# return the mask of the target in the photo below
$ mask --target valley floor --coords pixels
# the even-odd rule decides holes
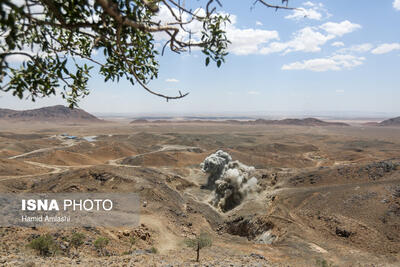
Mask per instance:
[[[128,228],[94,228],[68,229],[0,227],[0,266],[11,266],[166,266],[199,266],[194,262],[195,252],[185,246],[184,239],[205,230],[212,235],[213,247],[202,249],[200,266],[400,266],[400,128],[354,126],[346,127],[335,126],[323,127],[208,124],[150,124],[105,123],[103,124],[62,126],[53,124],[24,126],[11,124],[0,126],[0,193],[43,192],[134,192],[139,194],[142,203],[139,226]],[[200,164],[209,155],[220,149],[229,153],[233,159],[255,168],[255,175],[258,180],[258,191],[247,196],[242,204],[226,212],[221,212],[209,204],[211,191],[203,186],[207,181],[207,175],[201,171]],[[50,234],[61,248],[54,257],[41,257],[26,246],[32,239],[46,233]],[[78,252],[71,252],[67,236],[76,231],[84,233],[86,240]],[[92,243],[100,236],[106,236],[111,241],[106,249],[106,256],[100,256]],[[134,245],[129,242],[132,238],[137,240]],[[70,139],[66,136],[78,136]]]

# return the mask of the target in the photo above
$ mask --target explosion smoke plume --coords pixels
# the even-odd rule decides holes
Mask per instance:
[[[232,157],[227,153],[221,150],[207,157],[201,165],[203,171],[209,174],[207,185],[207,187],[214,190],[212,194],[211,204],[224,212],[228,211],[241,204],[241,203],[246,196],[257,189],[257,184],[258,180],[254,177],[252,175],[255,169],[251,166],[248,166],[238,161],[232,161]]]

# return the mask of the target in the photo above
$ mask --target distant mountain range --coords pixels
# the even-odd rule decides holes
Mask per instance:
[[[251,125],[285,125],[308,126],[349,126],[348,124],[340,122],[328,122],[324,121],[314,118],[306,118],[304,119],[294,119],[272,120],[259,119],[255,120],[197,120],[199,119],[193,120],[156,120],[138,119],[131,122],[132,123],[223,123],[228,124]]]
[[[8,109],[0,109],[0,120],[14,121],[16,122],[20,121],[57,122],[101,122],[103,121],[81,109],[71,109],[67,107],[60,105],[45,107],[37,109],[28,110],[20,111]]]

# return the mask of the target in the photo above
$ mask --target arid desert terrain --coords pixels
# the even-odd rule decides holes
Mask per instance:
[[[373,125],[331,126],[271,125],[244,125],[232,123],[163,123],[114,121],[86,124],[81,122],[60,125],[55,123],[1,123],[0,128],[0,191],[4,193],[39,192],[134,192],[139,194],[141,203],[140,226],[133,228],[100,228],[65,229],[4,227],[0,228],[0,266],[11,266],[266,266],[400,266],[400,127],[378,127]],[[255,167],[254,176],[257,180],[256,189],[247,194],[239,204],[228,210],[222,211],[209,203],[213,190],[206,187],[208,174],[202,171],[200,164],[209,156],[220,149],[245,165]],[[49,232],[60,247],[59,253],[52,257],[42,257],[26,246],[31,239]],[[185,246],[184,239],[195,235],[204,230],[212,235],[213,246],[201,250],[200,263],[195,262],[195,251]],[[86,239],[82,247],[72,256],[66,253],[69,245],[65,238],[74,231],[84,232]],[[105,236],[110,240],[104,256],[99,256],[92,242],[99,236]],[[133,245],[130,238],[137,240]]]

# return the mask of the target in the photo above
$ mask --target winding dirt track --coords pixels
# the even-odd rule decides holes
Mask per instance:
[[[38,153],[50,151],[60,149],[68,148],[80,143],[81,142],[65,141],[62,143],[65,145],[61,146],[60,146],[45,148],[35,150],[25,153],[13,156],[8,158],[9,159],[15,159]]]
[[[162,152],[169,151],[181,151],[189,149],[198,149],[198,147],[194,147],[178,145],[163,145],[160,149],[152,151],[134,155],[129,157],[131,158],[135,158],[146,155]],[[135,166],[120,164],[118,162],[126,158],[130,158],[128,157],[123,157],[121,158],[116,159],[112,160],[110,160],[106,163],[109,165],[121,167],[141,167],[139,166]]]
[[[44,175],[55,174],[66,172],[72,169],[83,168],[87,168],[92,167],[97,165],[89,165],[67,166],[53,165],[42,163],[24,160],[24,162],[35,166],[50,169],[51,171],[44,173],[28,175],[8,176],[0,176],[0,181],[10,180],[14,179],[35,177]],[[81,142],[65,142],[63,146],[59,146],[39,149],[35,150],[25,153],[10,157],[7,159],[16,159],[20,158],[37,153],[45,152],[49,151],[62,149],[71,147],[80,143]],[[160,149],[131,156],[133,158],[139,157],[145,155],[157,153],[167,151],[179,151],[191,149],[198,149],[198,147],[185,146],[179,145],[163,145]],[[123,157],[107,161],[106,165],[109,165],[119,167],[134,168],[138,168],[141,166],[134,166],[130,165],[120,164],[118,162],[128,157]]]

